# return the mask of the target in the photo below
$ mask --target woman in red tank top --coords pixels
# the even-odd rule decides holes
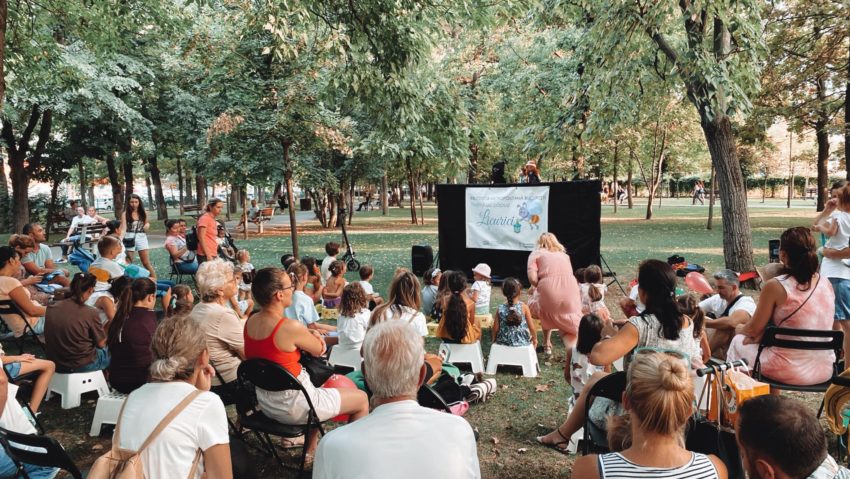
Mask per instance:
[[[294,285],[289,275],[279,268],[265,268],[258,271],[252,283],[252,296],[261,309],[250,317],[246,323],[244,333],[245,359],[262,358],[279,364],[296,377],[306,390],[321,421],[343,414],[350,415],[350,420],[354,421],[368,414],[368,399],[365,393],[357,389],[347,389],[317,388],[311,383],[309,375],[299,362],[302,352],[316,356],[325,354],[326,346],[319,331],[308,329],[297,320],[284,318],[284,310],[291,304]],[[306,399],[300,391],[271,392],[256,388],[259,407],[267,416],[285,424],[303,424],[309,411]],[[307,453],[311,458],[318,441],[318,435],[312,430],[307,439]]]

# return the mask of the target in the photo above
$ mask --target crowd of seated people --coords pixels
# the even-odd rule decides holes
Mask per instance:
[[[29,407],[37,413],[54,371],[64,374],[103,370],[112,389],[129,395],[120,418],[120,434],[114,438],[122,449],[137,450],[164,416],[180,411],[140,456],[146,477],[185,477],[193,470],[211,478],[232,478],[236,457],[231,447],[225,407],[239,391],[236,379],[239,366],[245,359],[262,358],[280,365],[301,383],[322,422],[343,414],[349,420],[321,438],[314,429],[302,441],[315,478],[390,477],[403,466],[429,477],[481,477],[475,435],[467,420],[417,405],[417,391],[439,378],[442,360],[426,350],[427,316],[437,319],[435,336],[446,343],[470,344],[482,340],[481,314],[489,310],[489,268],[478,268],[475,286],[468,285],[466,272],[427,270],[421,282],[410,271],[399,269],[393,275],[384,302],[371,283],[375,270],[364,264],[357,281],[347,282],[345,264],[335,258],[340,245],[328,244],[327,279],[314,258],[282,258],[285,268],[253,267],[249,254],[237,251],[238,264],[210,255],[200,265],[186,254],[185,223],[169,222],[165,249],[173,262],[194,268],[196,293],[187,285],[175,285],[158,315],[157,282],[145,277],[130,279],[117,259],[123,247],[116,237],[104,236],[97,245],[100,254],[87,273],[76,273],[46,308],[32,299],[19,257],[41,250],[31,233],[10,238],[10,246],[0,247],[0,298],[13,302],[24,314],[1,318],[15,335],[23,335],[25,323],[45,339],[45,357],[0,355],[9,380],[34,375]],[[728,359],[754,359],[753,351],[768,320],[806,329],[831,329],[832,314],[814,315],[833,304],[832,289],[818,277],[813,237],[805,229],[790,229],[782,235],[780,253],[785,267],[777,277],[768,281],[755,309],[730,271],[715,274],[718,293],[699,302],[689,295],[676,298],[676,272],[664,261],[646,260],[639,265],[636,301],[642,312],[622,322],[588,309],[582,317],[566,375],[578,399],[563,424],[536,441],[564,453],[573,434],[584,425],[586,395],[623,357],[628,385],[622,402],[596,397],[587,413],[592,424],[609,433],[611,453],[586,456],[574,462],[572,477],[727,477],[726,467],[720,458],[685,449],[681,434],[694,411],[693,371],[713,352],[703,327],[719,331],[714,339],[728,338]],[[737,430],[745,468],[752,477],[850,477],[826,452],[824,436],[809,408],[790,399],[770,396],[743,403]],[[507,346],[527,347],[537,345],[537,331],[520,282],[509,277],[502,286],[505,303],[495,308],[491,341]],[[356,388],[334,387],[311,375],[302,358],[326,358],[332,346],[361,351],[364,363]],[[788,380],[804,384],[830,374],[834,357],[826,353],[776,351],[762,356],[763,372],[788,371]],[[259,409],[271,419],[287,424],[302,424],[310,409],[301,391],[268,391],[256,388]],[[789,447],[765,441],[759,431],[784,427],[786,436],[794,439],[801,460],[788,462]],[[337,328],[320,319],[322,306],[338,310]],[[31,272],[24,266],[34,285],[42,271]],[[245,271],[256,272],[246,283]],[[43,268],[56,268],[45,260]]]

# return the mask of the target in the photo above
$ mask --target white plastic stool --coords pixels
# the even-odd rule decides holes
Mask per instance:
[[[122,406],[127,396],[127,395],[115,391],[99,397],[96,408],[90,431],[90,436],[99,436],[101,432],[101,428],[103,424],[116,424]]]
[[[504,365],[521,366],[523,370],[523,377],[537,377],[539,370],[539,365],[536,352],[532,345],[512,347],[493,343],[488,357],[486,374],[491,375],[495,375],[499,365]]]
[[[81,404],[81,395],[91,391],[97,391],[99,396],[109,395],[110,389],[101,370],[91,372],[66,374],[58,373],[54,374],[49,384],[46,399],[49,400],[52,392],[62,395],[61,404],[62,409],[69,409],[77,407]]]
[[[332,349],[329,358],[329,363],[335,366],[340,365],[354,368],[355,371],[360,371],[362,359],[359,349],[355,349],[345,348],[335,344]]]
[[[441,343],[439,351],[447,351],[446,361],[453,364],[460,363],[469,363],[473,373],[484,372],[484,362],[483,355],[479,341],[471,344]]]

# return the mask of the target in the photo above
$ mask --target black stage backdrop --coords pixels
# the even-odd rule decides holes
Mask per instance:
[[[528,185],[509,184],[505,185],[482,184],[478,185],[461,185],[443,184],[437,185],[439,252],[440,267],[444,270],[461,270],[470,275],[473,267],[482,261],[492,267],[492,274],[496,280],[513,276],[528,285],[526,270],[529,251],[478,249],[466,248],[466,227],[465,194],[466,188],[491,188],[535,186],[548,186],[550,190],[549,197],[549,231],[555,234],[568,251],[574,269],[594,264],[599,264],[601,232],[601,206],[599,193],[601,189],[601,181],[573,181]]]

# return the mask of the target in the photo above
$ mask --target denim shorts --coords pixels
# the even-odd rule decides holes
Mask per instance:
[[[17,378],[20,373],[21,367],[20,362],[11,362],[13,363],[4,364],[3,366],[11,379],[13,380]]]
[[[835,299],[835,308],[834,319],[839,321],[850,320],[850,279],[836,278],[828,278],[833,288]]]

